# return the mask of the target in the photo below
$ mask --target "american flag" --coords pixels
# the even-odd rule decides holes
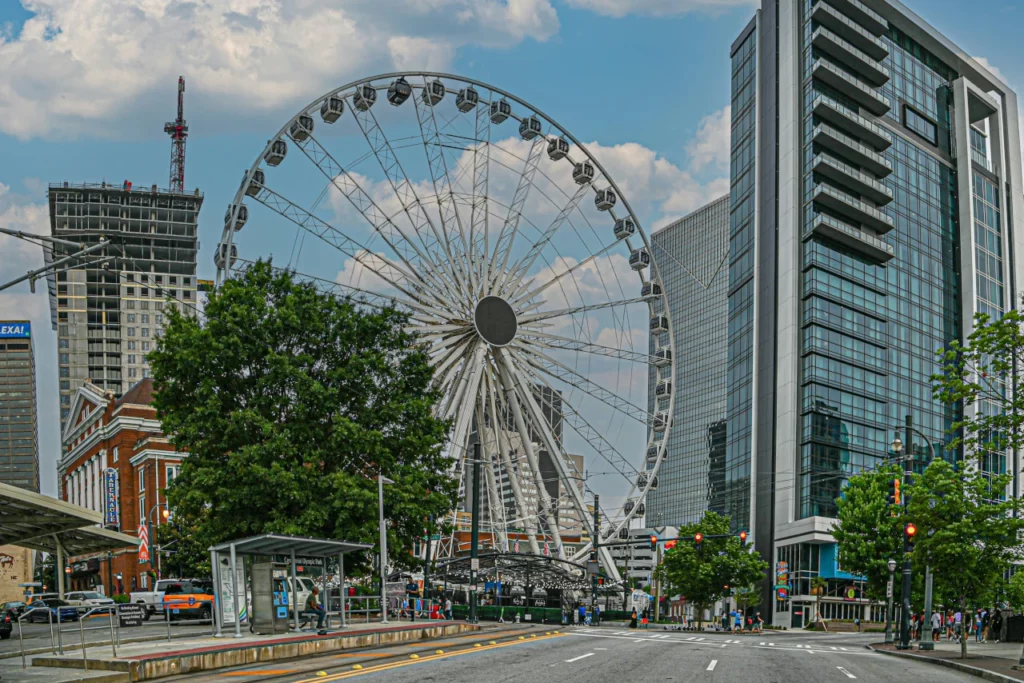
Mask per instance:
[[[547,540],[545,540],[545,542],[543,552],[545,556],[550,556],[550,550],[549,545]]]
[[[516,538],[514,546],[514,551],[515,553],[519,553],[519,540],[520,539]]]

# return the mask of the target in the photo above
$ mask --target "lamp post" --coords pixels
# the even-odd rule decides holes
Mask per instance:
[[[169,519],[169,510],[166,502],[155,504],[149,511],[146,517],[147,534],[156,559],[155,565],[158,579],[160,576],[160,562],[159,551],[154,542],[154,538],[150,521],[155,510],[162,508],[162,516],[165,522]]]
[[[933,582],[930,567],[926,565],[924,619],[923,632],[918,645],[918,650],[930,651],[934,650],[934,645],[931,621],[933,590]],[[908,440],[907,456],[905,462],[909,462],[911,457],[910,439],[912,434],[918,435],[928,448],[929,456],[929,465],[935,458],[934,447],[924,434],[912,426],[912,417],[907,415],[904,427]],[[897,432],[891,445],[893,451],[898,455],[903,451],[903,445]],[[909,639],[905,645],[909,648]],[[907,543],[906,534],[903,541]],[[904,473],[908,470],[905,464]],[[909,612],[907,617],[909,621]]]
[[[388,624],[386,580],[387,547],[386,529],[384,516],[383,499],[383,484],[392,484],[395,482],[378,473],[379,528],[380,534],[380,572],[381,588],[380,592],[382,617],[382,624]]]
[[[885,639],[885,644],[891,644],[893,640],[892,631],[893,589],[894,574],[896,567],[896,562],[890,558],[887,564],[889,570],[890,576],[887,588],[888,605],[886,622]]]

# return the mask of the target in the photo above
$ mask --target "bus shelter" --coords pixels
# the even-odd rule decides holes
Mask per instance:
[[[64,568],[68,557],[127,548],[137,548],[140,542],[138,538],[99,527],[103,520],[102,514],[52,497],[0,483],[0,545],[12,545],[47,552],[56,556],[57,594],[63,599],[65,578]]]
[[[556,591],[563,595],[570,591],[582,592],[590,590],[591,582],[584,565],[555,557],[522,553],[507,553],[495,551],[482,553],[478,557],[479,568],[474,575],[472,557],[455,558],[437,565],[436,574],[442,577],[446,587],[451,583],[469,585],[474,585],[473,577],[478,584],[507,585],[514,588],[521,587],[528,606],[537,591],[542,589],[546,598],[552,592]],[[510,598],[514,595],[510,590]]]
[[[293,626],[293,631],[299,631],[299,614],[296,563],[296,557],[323,558],[322,591],[326,602],[327,590],[326,574],[327,559],[337,557],[339,562],[339,586],[341,590],[341,627],[346,627],[344,579],[344,556],[351,552],[370,550],[373,545],[326,539],[275,534],[265,534],[257,536],[221,543],[210,548],[215,600],[216,636],[223,637],[224,618],[229,617],[234,627],[234,637],[241,638],[241,621],[245,612],[245,585],[244,557],[263,557],[284,556],[289,558],[288,565],[291,579]]]

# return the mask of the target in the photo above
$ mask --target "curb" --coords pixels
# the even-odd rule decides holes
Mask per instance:
[[[1020,679],[953,661],[912,654],[875,649],[873,645],[865,645],[865,648],[880,654],[927,662],[966,673],[996,683],[1020,683]]]

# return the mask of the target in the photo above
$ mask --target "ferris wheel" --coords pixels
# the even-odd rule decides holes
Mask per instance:
[[[595,531],[585,488],[603,494],[601,537],[614,537],[638,515],[664,461],[674,399],[671,319],[649,241],[620,188],[580,142],[536,107],[499,88],[466,78],[441,73],[405,72],[370,77],[327,92],[292,116],[255,158],[225,215],[225,227],[215,255],[219,281],[263,256],[332,294],[353,297],[368,306],[397,306],[408,314],[408,327],[428,349],[443,398],[437,412],[454,423],[447,446],[464,493],[468,460],[478,442],[482,459],[481,530],[498,550],[526,545],[525,551],[575,560],[588,556]],[[602,563],[615,580],[619,577],[607,549],[601,548]],[[459,553],[455,536],[443,540],[441,556]]]

